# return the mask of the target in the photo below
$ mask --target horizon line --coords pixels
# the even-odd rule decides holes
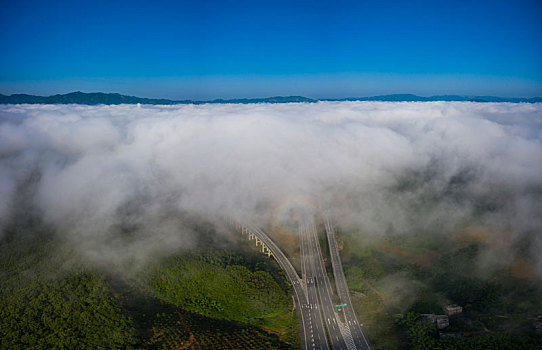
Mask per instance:
[[[524,96],[518,97],[487,95],[454,94],[452,93],[442,94],[420,95],[412,93],[394,93],[374,95],[354,96],[338,97],[332,98],[326,97],[318,98],[299,95],[276,95],[261,97],[246,97],[224,98],[223,97],[208,99],[193,99],[189,98],[181,99],[175,99],[160,97],[144,97],[114,92],[92,91],[88,92],[77,90],[65,93],[59,93],[48,95],[38,95],[26,93],[19,93],[5,94],[0,91],[0,95],[5,97],[24,96],[40,98],[47,98],[65,96],[76,94],[93,95],[101,94],[104,95],[117,95],[123,98],[132,98],[155,101],[161,100],[171,102],[207,102],[224,101],[247,100],[264,100],[278,98],[300,98],[308,100],[319,101],[337,101],[354,100],[378,98],[393,97],[399,98],[406,97],[426,99],[439,98],[462,98],[467,99],[486,98],[490,98],[512,100],[533,100],[542,99],[541,95],[528,97]]]

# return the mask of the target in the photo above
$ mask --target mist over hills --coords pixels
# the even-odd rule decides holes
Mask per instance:
[[[279,96],[260,98],[223,99],[205,100],[178,100],[146,98],[124,95],[117,93],[104,93],[100,92],[92,93],[86,93],[78,91],[65,94],[59,94],[48,96],[40,96],[25,94],[0,95],[0,104],[71,104],[94,105],[102,104],[107,105],[130,104],[170,105],[185,104],[204,104],[211,103],[234,104],[265,103],[290,103],[299,102],[312,103],[320,101],[382,101],[405,102],[446,101],[491,102],[530,103],[542,102],[542,97],[521,98],[486,96],[437,95],[427,97],[410,94],[395,94],[364,97],[337,98],[335,99],[327,98],[317,99],[300,96]]]
[[[181,105],[174,107],[123,105],[116,106],[58,105],[5,105],[0,108],[0,224],[0,231],[20,205],[17,199],[24,198],[67,240],[79,246],[84,254],[104,260],[128,257],[143,259],[153,251],[190,246],[196,233],[184,228],[183,217],[192,216],[209,218],[236,217],[261,224],[269,222],[272,213],[296,198],[322,203],[343,227],[376,233],[447,232],[466,222],[531,239],[533,252],[542,245],[540,216],[542,185],[541,104],[437,103],[320,102],[291,104]],[[127,239],[116,231],[125,226],[137,227],[136,234]],[[542,276],[542,261],[538,256],[535,261]],[[512,247],[510,257],[516,256]]]

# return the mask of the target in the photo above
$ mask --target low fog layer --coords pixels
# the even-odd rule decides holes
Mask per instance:
[[[312,104],[294,104],[139,106],[20,105],[0,107],[0,235],[4,235],[22,200],[64,239],[74,244],[90,257],[100,259],[116,255],[144,257],[151,253],[190,248],[196,239],[196,233],[183,224],[185,217],[199,217],[218,223],[221,217],[233,216],[263,224],[269,221],[278,208],[300,201],[325,207],[343,228],[377,236],[389,234],[443,234],[469,226],[489,227],[502,246],[502,261],[512,260],[518,242],[528,240],[533,257],[542,247],[542,104],[530,104],[438,102],[429,103],[343,102],[320,102]]]

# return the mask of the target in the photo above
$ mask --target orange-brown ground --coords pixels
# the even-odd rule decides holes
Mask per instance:
[[[397,253],[404,257],[408,262],[417,264],[421,266],[428,266],[434,263],[438,258],[438,254],[434,252],[428,251],[422,254],[417,254],[410,252],[395,245],[386,242],[382,242],[378,244],[377,248],[383,250],[381,251],[393,252]]]

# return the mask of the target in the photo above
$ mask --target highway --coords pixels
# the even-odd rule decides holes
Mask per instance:
[[[323,321],[327,329],[330,344],[333,349],[348,349],[346,342],[340,330],[340,321],[334,306],[333,294],[324,264],[318,241],[316,230],[311,218],[302,225],[301,234],[308,243],[309,253],[304,255],[304,259],[309,259],[312,267],[312,273],[315,280],[315,284],[319,299],[320,310]]]
[[[303,280],[306,281],[306,286],[309,308],[310,306],[310,317],[312,321],[313,328],[311,329],[315,342],[311,346],[315,349],[329,349],[322,313],[322,305],[320,302],[318,292],[319,284],[318,279],[319,275],[316,271],[315,264],[315,260],[317,259],[310,235],[305,224],[301,224],[299,227],[301,254],[301,264]]]
[[[288,280],[292,286],[296,305],[301,325],[301,348],[305,350],[316,350],[333,348],[338,350],[371,349],[362,331],[351,304],[349,293],[335,240],[333,228],[327,218],[325,218],[326,231],[329,245],[332,264],[337,288],[338,296],[334,300],[334,294],[324,264],[312,215],[300,219],[299,228],[302,278],[299,277],[295,269],[285,255],[263,230],[253,225],[239,225],[256,236],[271,252],[278,264],[285,272]],[[335,307],[336,301],[347,304],[340,312]],[[339,312],[344,313],[340,317]]]
[[[345,304],[347,305],[341,308],[344,315],[344,319],[349,329],[355,348],[358,349],[369,350],[370,348],[369,344],[363,332],[352,305],[349,292],[341,262],[335,238],[335,233],[332,225],[329,219],[324,215],[324,221],[329,250],[337,292],[340,304]]]

